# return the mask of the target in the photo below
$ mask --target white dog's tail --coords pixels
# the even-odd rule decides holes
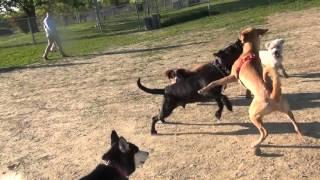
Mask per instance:
[[[270,95],[270,98],[276,101],[279,101],[281,96],[281,84],[280,79],[278,73],[273,67],[268,66],[264,68],[263,73],[263,78],[266,83],[267,81],[267,76],[271,76],[272,82],[272,91]]]

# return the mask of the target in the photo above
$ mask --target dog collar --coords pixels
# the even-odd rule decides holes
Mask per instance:
[[[237,67],[236,68],[236,75],[238,79],[239,77],[239,76],[242,66],[246,63],[252,61],[256,59],[256,55],[253,53],[251,53],[245,56],[238,60],[240,61]]]
[[[120,175],[124,177],[128,177],[128,173],[117,165],[112,163],[110,160],[106,161],[107,160],[102,160],[101,164],[104,165],[108,167],[112,167],[116,169]]]

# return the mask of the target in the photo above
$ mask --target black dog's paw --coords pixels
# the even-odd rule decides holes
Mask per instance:
[[[259,156],[263,155],[262,154],[260,147],[254,147],[254,155]]]
[[[162,123],[166,123],[166,121],[164,119],[160,119],[160,120]]]
[[[215,116],[218,121],[219,120],[221,119],[221,115],[222,113],[218,111],[215,113]]]
[[[155,130],[151,130],[151,135],[157,135],[157,131]]]
[[[225,103],[225,104],[228,110],[232,112],[233,110],[233,105],[229,102],[231,101]]]

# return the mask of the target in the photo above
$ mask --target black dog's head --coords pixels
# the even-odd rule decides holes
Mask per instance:
[[[243,45],[240,39],[237,39],[235,42],[230,44],[226,47],[222,49],[215,53],[213,53],[213,55],[220,58],[222,62],[221,63],[225,65],[230,71],[233,64],[238,58],[241,54],[243,50]]]
[[[147,160],[149,153],[144,151],[140,151],[138,147],[135,145],[131,143],[126,141],[124,137],[119,137],[117,133],[113,130],[111,134],[111,149],[102,156],[102,159],[107,162],[110,162],[111,165],[122,171],[122,173],[128,176],[133,173],[138,166],[141,165]]]

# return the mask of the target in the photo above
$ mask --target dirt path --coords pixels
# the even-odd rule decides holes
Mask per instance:
[[[299,141],[290,123],[286,117],[278,113],[265,117],[265,124],[270,133],[262,148],[263,157],[254,156],[249,144],[257,138],[257,131],[248,120],[248,101],[241,96],[239,85],[235,84],[228,87],[226,93],[231,98],[234,105],[234,113],[224,111],[222,122],[214,123],[213,113],[217,107],[211,104],[189,104],[186,109],[178,108],[168,120],[174,124],[157,125],[159,136],[150,136],[150,119],[158,110],[162,99],[158,96],[151,96],[138,90],[135,83],[138,77],[142,77],[143,82],[149,86],[162,87],[169,82],[163,77],[164,70],[170,67],[190,67],[194,64],[211,60],[213,51],[234,40],[236,35],[226,37],[221,30],[182,36],[167,41],[167,46],[183,41],[182,46],[165,48],[158,50],[133,53],[124,53],[67,61],[48,66],[17,70],[0,74],[0,150],[0,173],[5,172],[8,167],[23,174],[30,179],[74,179],[86,174],[94,168],[109,145],[109,136],[112,129],[151,153],[150,157],[143,167],[137,170],[131,178],[136,179],[265,179],[315,179],[320,176],[320,91],[320,51],[320,9],[274,15],[269,18],[267,27],[271,30],[263,39],[264,42],[277,37],[286,38],[284,66],[291,77],[287,79],[282,79],[283,91],[288,98],[297,119],[306,135],[304,141]],[[148,48],[142,45],[137,47],[129,47],[126,49]]]

